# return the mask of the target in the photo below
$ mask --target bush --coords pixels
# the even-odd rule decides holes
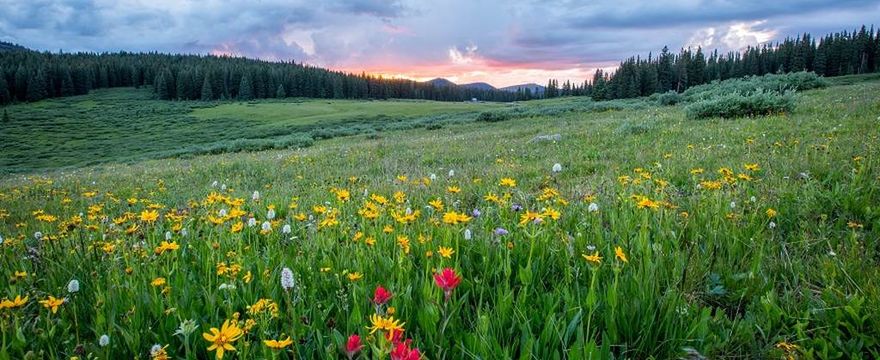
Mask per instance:
[[[479,114],[476,120],[484,122],[496,122],[505,121],[510,119],[510,114],[498,111],[486,111],[488,112],[483,112]]]
[[[828,83],[825,79],[812,72],[799,72],[783,74],[770,74],[762,76],[756,76],[718,81],[689,88],[682,94],[688,102],[694,102],[735,93],[746,95],[761,91],[767,91],[779,93],[790,91],[800,91],[825,87]]]
[[[795,97],[792,91],[781,93],[764,90],[759,90],[748,94],[735,92],[698,101],[687,106],[685,110],[689,117],[696,119],[715,117],[730,118],[767,115],[793,111],[795,104]]]
[[[652,99],[659,105],[664,106],[671,106],[683,101],[683,95],[672,90],[665,93],[660,93],[652,95]]]

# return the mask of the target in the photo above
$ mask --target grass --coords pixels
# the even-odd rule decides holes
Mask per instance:
[[[385,101],[331,100],[299,99],[294,101],[265,101],[253,103],[232,103],[206,108],[196,109],[192,115],[198,118],[208,120],[216,120],[225,118],[252,119],[271,125],[283,124],[304,125],[329,124],[381,116],[393,118],[412,117],[417,117],[440,114],[481,111],[502,106],[501,104],[488,103],[457,103],[407,100]]]
[[[490,103],[456,103],[421,101],[364,101],[288,99],[284,101],[270,100],[246,103],[230,102],[174,102],[153,100],[153,94],[147,89],[99,89],[88,95],[43,101],[37,103],[6,106],[11,119],[10,123],[0,123],[0,140],[4,145],[0,153],[0,172],[12,173],[65,167],[72,168],[112,161],[119,162],[207,153],[282,148],[307,145],[311,140],[293,141],[289,138],[325,138],[391,129],[421,126],[428,122],[462,118],[468,121],[476,116],[476,111],[495,108],[503,105]]]
[[[214,358],[202,333],[227,321],[246,330],[225,358],[345,358],[345,340],[356,334],[366,346],[355,357],[387,358],[392,346],[386,326],[370,335],[371,314],[401,321],[404,339],[429,358],[668,359],[698,353],[709,358],[782,358],[827,359],[880,357],[880,283],[878,123],[880,82],[873,81],[802,92],[792,113],[748,118],[689,120],[681,106],[618,105],[603,109],[572,99],[522,105],[533,114],[496,123],[464,122],[434,130],[420,128],[324,140],[309,148],[106,164],[33,176],[9,176],[0,183],[1,274],[10,281],[1,296],[11,300],[2,311],[3,340],[0,357],[71,358],[145,358],[156,343],[174,358]],[[448,266],[462,279],[447,297],[433,276]],[[394,295],[380,307],[370,302],[379,284]],[[53,313],[40,302],[51,296],[68,299]],[[289,337],[293,343],[273,351],[262,341]],[[531,142],[536,135],[562,133],[561,142]],[[290,268],[295,284],[285,289],[280,278]],[[68,283],[76,278],[80,291],[68,293]],[[11,301],[18,295],[29,297],[20,307]],[[110,345],[99,346],[99,338],[106,333]],[[199,327],[187,332],[186,319]],[[562,172],[550,171],[559,162]]]

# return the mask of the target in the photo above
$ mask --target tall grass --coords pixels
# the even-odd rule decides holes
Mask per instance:
[[[0,358],[145,358],[166,353],[174,358],[215,358],[211,328],[244,328],[223,358],[348,358],[348,339],[357,334],[364,345],[354,358],[388,358],[393,347],[416,348],[427,358],[656,359],[704,356],[708,358],[876,358],[880,353],[880,248],[876,204],[880,201],[876,94],[880,87],[876,82],[803,93],[796,113],[730,121],[687,121],[680,107],[655,107],[607,112],[567,112],[500,124],[469,122],[435,131],[420,128],[383,134],[379,139],[337,138],[303,149],[204,156],[5,178],[0,183],[0,273],[8,284],[2,291]],[[371,317],[393,318],[405,331],[388,341],[388,322],[370,335]],[[462,279],[456,288],[444,292],[436,278],[447,267]],[[535,134],[565,133],[561,141],[532,143]],[[374,303],[377,285],[394,294],[385,304]],[[264,342],[289,338],[278,350]],[[64,300],[52,312],[50,296]],[[71,279],[79,282],[79,290],[69,293]]]

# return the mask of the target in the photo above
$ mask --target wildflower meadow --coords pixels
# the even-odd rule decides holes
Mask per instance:
[[[322,140],[307,148],[153,160],[5,176],[0,183],[0,274],[5,285],[0,292],[0,359],[667,359],[679,358],[880,359],[880,164],[879,160],[880,82],[872,79],[797,93],[795,110],[755,117],[694,119],[680,106],[645,105],[597,111],[568,110],[495,122],[465,122],[436,129],[419,128]],[[547,108],[559,107],[565,99],[545,102]]]

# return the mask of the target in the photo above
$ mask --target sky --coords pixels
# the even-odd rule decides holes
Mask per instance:
[[[34,49],[52,51],[154,51],[174,53],[232,55],[273,60],[292,60],[343,71],[425,80],[441,76],[457,83],[486,82],[499,87],[531,82],[545,84],[549,78],[581,82],[599,68],[611,70],[624,58],[656,52],[664,46],[674,49],[700,46],[725,52],[806,32],[816,35],[868,25],[880,19],[880,0],[704,0],[595,1],[433,0],[429,1],[355,0],[227,0],[0,0],[0,39]]]

